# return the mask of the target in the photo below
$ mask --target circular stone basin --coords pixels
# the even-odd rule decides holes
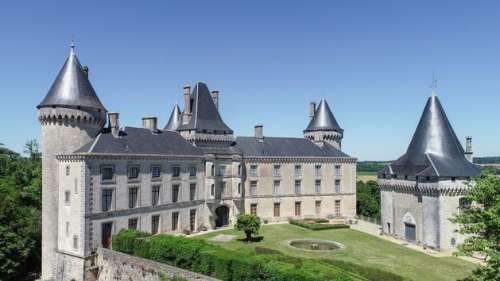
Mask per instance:
[[[288,245],[294,248],[301,249],[301,250],[322,251],[327,251],[338,250],[343,248],[345,247],[341,244],[337,242],[333,241],[316,239],[297,239],[293,240],[288,240]]]

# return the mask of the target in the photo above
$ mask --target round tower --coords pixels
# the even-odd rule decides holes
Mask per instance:
[[[319,143],[325,142],[340,150],[341,148],[341,143],[343,136],[343,129],[341,129],[331,111],[328,104],[324,98],[322,98],[318,106],[313,102],[310,105],[310,113],[309,115],[311,119],[309,124],[304,131],[304,137],[313,141]]]
[[[37,106],[39,119],[42,130],[42,276],[42,280],[54,279],[57,265],[56,261],[58,218],[58,164],[56,156],[62,154],[71,154],[94,139],[99,134],[105,123],[106,110],[99,100],[88,79],[88,68],[82,67],[74,51],[74,45],[72,45],[69,56],[43,101]]]

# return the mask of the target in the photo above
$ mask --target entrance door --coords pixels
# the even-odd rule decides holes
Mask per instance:
[[[216,226],[216,227],[220,227],[225,226],[229,224],[229,208],[226,206],[219,206],[215,211],[217,217],[215,222]]]
[[[112,233],[112,229],[113,223],[111,222],[107,223],[103,223],[102,226],[102,240],[101,238],[102,247],[106,248],[110,248],[111,246]]]
[[[416,241],[416,228],[414,224],[411,224],[405,223],[405,239],[412,242]]]

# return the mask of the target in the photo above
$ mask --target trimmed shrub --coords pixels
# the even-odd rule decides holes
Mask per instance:
[[[119,251],[129,254],[133,254],[135,251],[137,246],[137,238],[144,238],[150,236],[148,233],[143,232],[130,229],[122,229],[118,234],[113,237],[113,249],[119,249]]]
[[[350,228],[350,226],[349,225],[341,224],[318,223],[312,222],[308,222],[304,220],[292,219],[290,219],[289,222],[291,224],[306,228],[312,230],[316,230],[337,229],[343,229]]]

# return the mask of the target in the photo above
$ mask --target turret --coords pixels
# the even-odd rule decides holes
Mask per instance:
[[[43,101],[37,106],[39,119],[42,129],[42,255],[42,280],[55,278],[56,254],[58,239],[58,164],[56,155],[72,153],[93,140],[103,128],[106,118],[106,110],[100,101],[88,79],[88,71],[83,68],[76,55],[72,43],[69,55],[67,59]]]
[[[311,102],[309,108],[309,113],[310,121],[307,127],[304,131],[304,137],[320,144],[323,142],[325,142],[333,146],[338,149],[341,149],[341,143],[343,136],[343,129],[341,129],[331,111],[327,102],[323,97],[317,107],[315,102]]]
[[[181,125],[182,121],[182,117],[180,109],[178,105],[176,104],[173,109],[171,113],[170,117],[165,127],[164,126],[164,130],[173,131],[174,131]]]

